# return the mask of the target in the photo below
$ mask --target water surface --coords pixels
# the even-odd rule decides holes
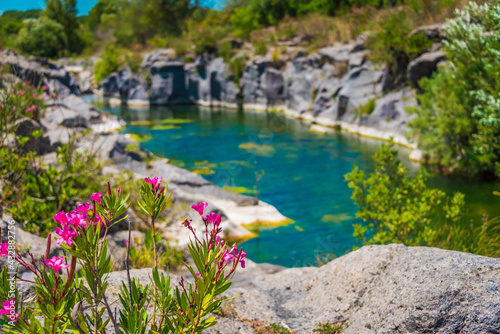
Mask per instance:
[[[141,145],[158,155],[171,159],[178,165],[200,173],[208,180],[222,187],[253,195],[256,183],[256,173],[259,180],[257,186],[259,199],[274,205],[282,214],[292,219],[294,223],[276,228],[260,230],[258,237],[244,242],[243,246],[251,259],[258,262],[267,262],[288,266],[316,265],[318,258],[325,258],[328,254],[343,255],[360,243],[352,236],[356,210],[351,197],[351,192],[344,180],[344,175],[352,170],[354,164],[369,171],[373,167],[371,157],[382,142],[339,131],[323,134],[309,132],[307,123],[285,117],[283,114],[246,111],[214,110],[192,106],[178,106],[180,107],[114,108],[106,110],[119,115],[129,123],[124,132],[152,138]],[[499,198],[492,195],[492,191],[500,189],[499,184],[471,179],[450,178],[434,175],[429,183],[449,192],[460,191],[465,192],[470,217],[479,220],[483,214],[500,215]],[[412,172],[416,172],[418,165],[407,161],[408,150],[400,148],[401,156]]]

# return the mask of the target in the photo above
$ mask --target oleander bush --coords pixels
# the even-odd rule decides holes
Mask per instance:
[[[113,190],[108,182],[104,195],[100,192],[92,194],[89,202],[79,205],[71,212],[59,211],[53,217],[58,226],[54,232],[58,239],[54,242],[65,251],[66,256],[48,258],[51,247],[51,233],[47,238],[46,256],[40,264],[31,257],[24,258],[19,254],[14,254],[16,240],[10,239],[0,244],[0,256],[8,258],[7,264],[0,273],[0,300],[2,304],[0,325],[3,333],[88,333],[105,332],[106,327],[117,333],[199,333],[216,324],[215,317],[208,316],[226,300],[220,297],[231,285],[231,279],[238,265],[244,268],[246,253],[234,246],[228,247],[221,238],[221,216],[213,213],[204,216],[205,202],[191,206],[202,218],[205,229],[198,235],[187,218],[182,224],[192,232],[192,240],[188,248],[194,263],[194,267],[185,264],[192,276],[192,282],[181,277],[177,285],[171,281],[169,276],[158,269],[158,246],[154,238],[151,246],[154,256],[151,274],[152,282],[148,284],[129,279],[120,286],[119,300],[109,300],[107,279],[112,267],[107,248],[107,236],[109,228],[127,218],[126,214],[129,196],[119,189]],[[155,222],[172,198],[162,184],[162,178],[146,178],[140,189],[139,205],[148,216],[152,227],[151,232],[155,236]],[[16,284],[11,285],[11,279],[19,279],[33,285],[34,296],[31,302],[22,301]],[[16,262],[34,275],[29,281],[9,273]],[[8,230],[15,229],[15,225],[11,225]],[[65,275],[61,269],[67,269]],[[77,265],[82,267],[76,271]],[[117,315],[116,303],[119,310]]]

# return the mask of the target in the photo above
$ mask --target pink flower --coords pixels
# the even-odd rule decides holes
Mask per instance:
[[[8,256],[9,252],[8,250],[8,246],[9,246],[7,241],[1,244],[0,245],[0,257],[4,257]]]
[[[100,191],[99,193],[93,193],[90,198],[90,200],[96,201],[97,202],[101,204],[101,200],[100,199],[102,195]]]
[[[68,268],[68,265],[64,263],[63,264],[64,256],[59,257],[55,257],[55,256],[50,259],[51,260],[45,259],[45,264],[52,268],[53,268],[55,273],[58,273],[60,269],[64,269]]]
[[[67,215],[66,213],[68,224],[74,225],[75,229],[79,227],[80,226],[84,227],[87,226],[86,214],[68,213]]]
[[[105,226],[105,224],[109,223],[109,220],[107,219],[103,220],[101,216],[98,214],[97,213],[93,221],[95,224],[99,223],[101,227]]]
[[[90,208],[90,203],[88,202],[84,203],[86,204],[81,204],[77,206],[77,208],[72,212],[77,213],[86,214]]]
[[[47,85],[43,85],[43,89],[46,90],[50,89],[49,88]]]
[[[153,189],[156,189],[162,181],[162,177],[158,178],[159,177],[154,177],[153,179],[147,178],[143,179],[148,183],[151,184]]]
[[[17,108],[15,106],[11,109],[14,111],[16,111]]]
[[[213,225],[215,226],[213,227],[217,227],[220,225],[221,221],[221,216],[212,212],[209,215],[205,216],[205,220]]]
[[[234,255],[229,252],[228,253],[226,249],[226,253],[223,257],[223,261],[226,262],[227,262],[233,259],[234,257]]]
[[[72,246],[73,240],[72,239],[76,237],[76,233],[73,229],[72,231],[69,225],[65,225],[63,228],[64,229],[58,228],[57,227],[55,231],[57,235],[62,236],[56,242],[56,244],[61,245],[64,241],[68,246]]]
[[[192,210],[193,209],[196,211],[203,217],[203,213],[204,209],[209,205],[206,203],[201,203],[203,202],[197,204],[193,204],[192,206]]]
[[[124,240],[124,243],[127,244],[129,243],[129,240]]]
[[[247,254],[248,253],[246,253],[241,249],[240,253],[241,255],[240,259],[239,260],[240,264],[242,268],[245,268],[245,262],[244,260]],[[235,256],[236,257],[238,257],[239,254],[236,251]]]
[[[117,192],[119,195],[121,190],[119,189],[121,188],[117,188]]]
[[[202,275],[200,273],[196,273],[196,276],[199,277]]]
[[[68,224],[68,222],[66,214],[64,211],[59,211],[54,215],[54,219],[59,225],[64,226]]]
[[[16,313],[14,310],[15,301],[14,299],[10,299],[10,302],[9,300],[5,301],[2,305],[2,309],[0,311],[0,315],[10,315],[11,320],[13,316],[16,321],[20,313]]]

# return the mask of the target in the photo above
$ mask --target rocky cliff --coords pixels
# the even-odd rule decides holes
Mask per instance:
[[[140,105],[156,104],[165,105],[188,104],[282,111],[293,117],[306,119],[318,124],[343,127],[347,130],[385,139],[393,136],[396,142],[413,147],[404,135],[409,116],[404,108],[416,105],[414,90],[418,88],[418,80],[430,76],[444,59],[443,53],[439,52],[440,43],[435,43],[431,52],[421,55],[409,65],[405,74],[412,86],[394,83],[388,68],[373,65],[369,60],[369,51],[364,48],[366,36],[362,35],[357,40],[347,44],[339,44],[323,48],[310,54],[299,48],[291,51],[281,59],[275,59],[270,55],[255,57],[247,63],[240,80],[231,72],[227,63],[222,58],[199,56],[194,63],[183,63],[181,59],[173,58],[169,50],[157,50],[145,56],[142,64],[143,74],[132,74],[127,68],[112,74],[102,82],[102,94],[113,102]],[[429,26],[414,32],[423,34],[427,38],[437,42],[444,37],[436,32],[442,27]]]

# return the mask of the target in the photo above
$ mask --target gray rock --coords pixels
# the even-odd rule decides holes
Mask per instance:
[[[225,318],[214,327],[214,333],[228,333],[245,319],[269,323],[284,323],[296,333],[312,333],[319,322],[342,322],[347,324],[343,334],[360,333],[458,333],[496,333],[500,327],[500,260],[470,254],[423,247],[409,247],[394,244],[387,246],[367,246],[339,258],[320,268],[297,268],[284,270],[272,275],[260,276],[245,287],[229,290],[228,296],[240,295],[232,301],[231,309],[239,316]]]
[[[112,149],[109,154],[109,158],[113,160],[117,164],[123,164],[132,161],[142,162],[146,158],[153,155],[148,151],[143,148],[137,143],[123,136],[117,136]]]
[[[338,95],[338,92],[341,87],[341,83],[339,79],[331,75],[326,78],[322,80],[317,90],[317,94],[314,100],[313,105],[313,114],[316,115],[320,114],[323,111],[333,106],[335,102],[334,96]]]
[[[182,62],[174,61],[157,61],[151,68],[152,82],[150,92],[150,100],[151,104],[182,104],[191,102],[189,98],[186,76],[186,72],[184,70],[184,65]]]
[[[422,54],[411,62],[408,67],[408,76],[410,81],[414,87],[419,87],[418,83],[422,78],[426,77],[430,77],[437,69],[439,63],[445,60],[445,56],[443,52],[439,51]]]
[[[375,69],[366,64],[361,67],[357,67],[350,71],[349,72],[344,79],[343,84],[336,97],[335,107],[328,110],[320,115],[339,120],[350,122],[355,121],[355,116],[353,112],[357,108],[365,104],[371,99],[375,98],[382,94],[382,82],[384,75],[384,71]]]
[[[444,39],[445,38],[445,34],[446,28],[450,25],[447,23],[439,23],[430,25],[422,26],[421,26],[413,30],[410,34],[410,36],[416,35],[418,34],[422,34],[424,35],[426,39],[433,41],[440,41]]]
[[[169,61],[173,59],[175,55],[175,51],[171,49],[157,49],[148,54],[145,55],[142,62],[141,63],[141,67],[146,68],[151,68],[156,62]]]
[[[71,94],[79,95],[81,91],[77,80],[68,73],[64,68],[41,57],[34,57],[26,58],[18,54],[11,50],[7,50],[0,54],[0,64],[6,65],[10,67],[12,73],[19,77],[24,81],[28,81],[36,86],[41,85],[47,85],[51,91],[55,89],[57,96],[65,96]]]
[[[336,45],[328,47],[323,48],[318,50],[318,55],[326,61],[331,62],[344,62],[349,61],[350,54],[354,47],[354,45],[350,44],[344,45]]]
[[[281,71],[274,68],[266,68],[264,75],[263,89],[265,93],[268,103],[282,102],[286,99],[285,90],[285,84],[283,75]]]
[[[410,115],[406,112],[405,108],[411,107],[415,107],[417,103],[414,92],[408,87],[397,91],[391,92],[383,96],[376,101],[376,106],[371,115],[361,115],[360,124],[372,127],[381,130],[385,130],[396,131],[402,133],[406,132],[406,125],[410,119]]]
[[[349,70],[353,69],[353,68],[362,66],[366,60],[368,52],[364,51],[358,51],[360,52],[355,52],[350,54],[349,59],[348,66],[349,64]]]

